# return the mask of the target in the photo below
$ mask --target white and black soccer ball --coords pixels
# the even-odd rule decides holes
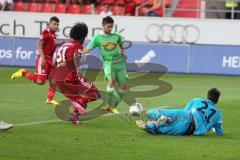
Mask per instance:
[[[139,116],[143,111],[143,106],[139,103],[134,103],[130,106],[129,111],[129,113],[134,116]]]

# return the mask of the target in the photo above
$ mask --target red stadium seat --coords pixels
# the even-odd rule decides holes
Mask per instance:
[[[96,13],[99,14],[106,9],[105,5],[98,5],[96,8]]]
[[[120,6],[113,6],[109,9],[112,11],[113,15],[123,15],[123,8]]]
[[[171,0],[165,0],[165,7],[170,7]],[[152,6],[153,5],[153,1],[151,1],[149,2],[148,1],[150,0],[144,0],[144,2],[148,2],[149,3],[146,4]]]
[[[198,9],[200,8],[199,1],[197,0],[179,0],[179,2],[176,7],[176,9]],[[198,12],[190,11],[176,11],[173,13],[173,17],[182,17],[195,18],[199,18],[199,14]]]
[[[73,4],[69,5],[69,6],[67,10],[67,13],[74,14],[79,14],[81,10],[80,9],[80,5],[76,4]]]
[[[90,14],[91,12],[91,6],[89,5],[83,5],[81,12],[83,14]]]
[[[190,11],[186,12],[182,12],[178,11],[180,12],[175,12],[173,13],[173,17],[181,17],[184,18],[182,17],[189,18],[200,18],[197,12],[192,12]]]
[[[124,5],[125,4],[124,0],[116,0],[116,3],[119,5]]]
[[[198,6],[190,4],[178,4],[176,8],[181,9],[197,9],[198,7]]]
[[[46,4],[42,4],[41,11],[42,12],[53,12],[53,9],[55,5],[47,3]]]
[[[56,4],[55,12],[58,13],[66,13],[66,5],[64,4]]]
[[[200,1],[198,0],[180,0],[179,3],[182,4],[193,4],[197,5]]]
[[[41,4],[36,3],[32,2],[34,3],[28,3],[27,10],[27,11],[32,12],[39,12],[39,5]]]
[[[102,3],[105,4],[114,4],[115,2],[115,0],[102,0]]]
[[[13,6],[13,10],[16,11],[25,11],[25,3],[21,2],[14,2]]]
[[[142,4],[143,0],[133,0],[136,5],[138,5]]]

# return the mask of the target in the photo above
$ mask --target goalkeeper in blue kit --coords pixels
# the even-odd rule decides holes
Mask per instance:
[[[136,121],[137,126],[138,126],[144,130],[149,133],[156,134],[180,135],[191,135],[200,136],[209,131],[213,128],[217,136],[218,135],[223,135],[222,120],[221,112],[216,105],[220,96],[220,91],[215,88],[211,88],[208,92],[206,99],[202,98],[197,98],[193,99],[186,105],[184,109],[169,109],[153,110],[149,110],[145,113],[150,120],[147,122],[140,120]]]

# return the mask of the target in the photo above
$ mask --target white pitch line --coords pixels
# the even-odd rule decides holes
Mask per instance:
[[[59,119],[55,120],[44,121],[32,122],[22,123],[14,125],[14,127],[22,126],[35,125],[48,123],[59,122],[62,120],[57,120]]]
[[[15,127],[26,126],[35,125],[44,124],[48,123],[61,122],[62,120],[57,119],[57,120],[41,121],[34,122],[20,123],[13,126]],[[166,106],[159,106],[157,107],[144,109],[144,111],[151,109],[163,109],[176,107],[178,106],[170,106],[164,105]],[[102,117],[105,117],[118,115],[120,114],[106,113],[108,114],[104,114],[104,115],[97,118],[91,119],[87,121],[98,119]],[[127,112],[121,112],[123,113],[119,113],[121,114],[125,114]]]

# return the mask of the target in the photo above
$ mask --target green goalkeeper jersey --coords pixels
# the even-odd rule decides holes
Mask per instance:
[[[102,32],[95,35],[90,42],[87,47],[89,49],[93,49],[97,47],[99,48],[101,56],[104,62],[104,64],[115,64],[119,63],[124,62],[124,59],[119,46],[122,42],[122,37],[117,33],[104,34],[103,32]]]

